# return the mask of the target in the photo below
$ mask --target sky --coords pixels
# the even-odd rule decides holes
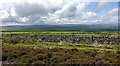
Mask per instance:
[[[101,0],[101,2],[95,1],[89,1],[91,2],[86,1],[84,2],[80,0],[0,0],[0,26],[17,25],[51,25],[68,24],[118,24],[118,2],[114,2],[109,0]]]

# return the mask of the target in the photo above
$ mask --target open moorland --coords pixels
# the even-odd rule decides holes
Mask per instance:
[[[1,32],[1,37],[2,41],[1,41],[3,49],[2,47],[2,58],[3,64],[26,64],[30,63],[35,64],[120,64],[119,62],[120,58],[120,49],[119,34],[120,32],[88,32],[70,31],[47,31],[29,30],[25,30],[20,31],[5,31]]]

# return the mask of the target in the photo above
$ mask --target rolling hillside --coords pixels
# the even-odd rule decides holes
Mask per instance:
[[[118,26],[108,25],[74,25],[68,24],[70,25],[26,25],[22,26],[24,25],[20,26],[21,25],[17,26],[18,25],[14,26],[2,26],[2,31],[6,31],[17,30],[43,30],[56,31],[78,31],[91,32],[97,32],[101,31],[99,32],[104,31],[118,31]]]

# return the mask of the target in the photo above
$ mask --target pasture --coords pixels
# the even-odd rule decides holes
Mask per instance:
[[[33,30],[23,30],[19,31],[6,31],[0,32],[1,35],[1,33],[4,34],[16,34],[29,35],[59,35],[57,36],[62,35],[64,36],[65,35],[71,35],[84,36],[106,36],[115,35],[119,35],[120,32],[119,31],[111,32],[87,32],[73,31],[47,31]]]

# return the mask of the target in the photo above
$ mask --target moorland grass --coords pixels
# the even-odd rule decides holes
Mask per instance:
[[[8,45],[10,46],[3,46],[3,51],[2,58],[3,64],[27,64],[25,63],[31,64],[29,63],[36,64],[120,64],[119,61],[120,54],[116,53],[117,52],[101,51],[95,51],[97,50],[87,51],[87,50],[85,51],[79,50],[76,48],[69,49],[65,48],[53,48],[49,49],[43,48],[42,47],[38,49],[28,48],[30,47],[18,46],[12,46]]]
[[[20,46],[32,48],[37,49],[42,47],[45,48],[65,48],[69,49],[76,48],[79,50],[86,50],[84,51],[88,50],[86,51],[91,50],[106,51],[115,51],[115,52],[119,50],[118,48],[120,48],[120,46],[116,44],[95,44],[97,45],[93,44],[89,44],[85,43],[84,44],[80,43],[72,43],[63,41],[59,42],[46,42],[38,40],[33,39],[31,38],[32,39],[25,38],[21,38],[15,37],[17,38],[3,38],[2,42],[4,46]]]
[[[120,58],[120,45],[116,44],[103,44],[95,43],[91,44],[83,43],[75,43],[62,41],[60,42],[45,42],[41,40],[37,40],[30,38],[23,38],[16,37],[12,38],[2,38],[2,57],[3,64],[22,64],[28,63],[39,64],[120,64],[119,62]],[[2,34],[14,34],[31,35],[72,35],[89,36],[99,36],[103,35],[104,36],[109,35],[107,36],[114,35],[118,35],[118,32],[80,32],[62,31],[5,31],[7,32],[2,32]]]

